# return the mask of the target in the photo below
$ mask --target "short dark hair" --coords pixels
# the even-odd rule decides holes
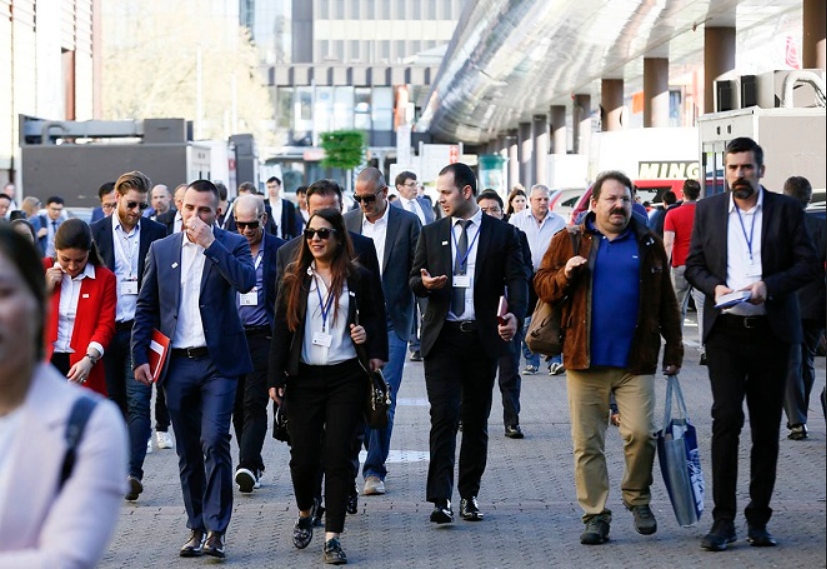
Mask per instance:
[[[11,203],[12,199],[12,198],[4,193],[0,192],[0,199],[4,199]]]
[[[255,184],[252,182],[247,181],[242,183],[238,186],[238,192],[248,192],[254,195],[258,193]]]
[[[495,200],[498,204],[501,209],[502,209],[504,205],[501,197],[496,191],[492,190],[486,189],[476,198],[478,204],[483,200]]]
[[[725,155],[747,152],[753,152],[756,164],[760,168],[763,164],[764,153],[762,148],[752,139],[748,137],[739,137],[730,141],[727,145],[725,151]]]
[[[41,254],[32,243],[9,226],[0,226],[0,251],[17,269],[25,285],[35,298],[37,306],[39,330],[35,338],[35,347],[36,361],[42,360],[44,352],[43,331],[47,306],[47,297],[45,281],[45,275],[41,261]]]
[[[308,186],[306,185],[301,185],[297,187],[295,191],[296,195],[307,194]]]
[[[193,189],[198,192],[209,192],[213,194],[215,198],[215,205],[217,206],[220,198],[218,189],[214,183],[208,180],[204,180],[202,179],[191,182],[187,187],[187,189]]]
[[[410,179],[416,181],[417,179],[416,174],[410,171],[403,171],[396,175],[395,181],[395,185],[404,185],[406,181]]]
[[[266,180],[266,184],[275,183],[279,185],[282,185],[282,180],[275,176],[272,176]]]
[[[307,188],[307,199],[309,200],[311,196],[315,195],[326,196],[334,195],[338,197],[340,204],[342,203],[342,190],[338,183],[329,179],[322,179],[314,182]]]
[[[55,204],[64,205],[65,203],[64,199],[62,197],[58,196],[50,196],[46,201],[47,206],[54,203]]]
[[[668,190],[663,193],[662,198],[662,203],[668,206],[677,203],[677,196],[672,190]]]
[[[103,264],[99,255],[98,249],[93,239],[90,227],[87,223],[78,218],[70,218],[59,225],[54,237],[54,246],[55,250],[76,249],[89,252],[89,262],[94,266],[100,266]]]
[[[630,193],[634,194],[635,189],[634,185],[629,177],[621,171],[610,170],[599,173],[592,187],[592,194],[591,199],[596,201],[599,199],[603,183],[608,180],[614,180],[622,184],[630,189]]]
[[[697,199],[700,195],[701,188],[700,184],[697,180],[693,179],[686,179],[683,186],[682,191],[684,198],[693,201]]]
[[[796,199],[805,207],[812,201],[812,186],[807,178],[800,176],[791,176],[784,182],[783,193]]]
[[[111,181],[103,184],[99,186],[97,193],[100,200],[101,200],[107,195],[114,191],[116,183]]]
[[[472,190],[472,195],[477,196],[477,186],[476,177],[472,169],[467,165],[458,161],[456,163],[450,164],[441,169],[438,175],[441,176],[449,173],[453,173],[454,183],[457,188],[461,189],[467,185],[471,186]]]
[[[219,201],[223,201],[227,200],[228,196],[228,190],[226,186],[223,182],[219,181],[212,181],[217,190],[218,194]]]

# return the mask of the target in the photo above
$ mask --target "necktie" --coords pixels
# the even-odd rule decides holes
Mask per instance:
[[[412,200],[407,200],[406,205],[406,209],[412,213],[417,214],[414,204]]]
[[[468,242],[467,227],[471,220],[461,220],[457,222],[461,228],[460,237],[457,246],[457,253],[454,266],[454,275],[465,275],[467,268],[467,260]],[[452,290],[451,305],[451,310],[455,316],[461,317],[465,309],[465,288],[453,286]]]

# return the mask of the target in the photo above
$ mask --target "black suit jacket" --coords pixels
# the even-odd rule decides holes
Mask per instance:
[[[507,292],[510,312],[516,316],[518,323],[525,318],[528,293],[527,279],[520,241],[513,227],[502,221],[483,214],[477,244],[474,289],[474,306],[478,331],[481,342],[491,357],[504,356],[510,346],[498,334],[497,310],[500,296]],[[436,342],[450,307],[453,261],[451,251],[451,237],[452,218],[446,217],[423,227],[417,247],[413,266],[410,275],[410,286],[417,296],[427,296],[429,300],[423,323],[421,346],[422,355],[426,357]],[[424,268],[433,276],[449,275],[449,283],[441,289],[430,291],[423,286],[420,270]]]
[[[277,260],[278,251],[286,242],[279,238],[265,232],[263,235],[264,256],[262,261],[263,269],[263,278],[265,289],[265,297],[266,309],[271,325],[273,324],[275,316],[275,305],[277,293],[277,287],[279,279]]]
[[[290,201],[282,198],[282,206],[281,219],[276,221],[282,231],[282,236],[287,240],[299,236],[300,228],[298,221],[296,208],[294,204]]]
[[[763,189],[761,249],[762,277],[767,289],[766,310],[772,330],[779,340],[794,344],[802,341],[799,307],[795,291],[818,276],[818,266],[811,240],[806,228],[803,211],[799,202],[789,197]],[[703,339],[707,338],[720,311],[714,308],[714,290],[717,285],[726,285],[727,269],[727,228],[729,214],[730,194],[728,192],[700,200],[697,204],[689,254],[687,258],[685,276],[690,283],[705,294]]]
[[[394,329],[400,337],[407,341],[412,327],[414,308],[414,296],[409,285],[409,276],[413,263],[414,255],[421,228],[418,216],[400,208],[389,207],[385,240],[381,277],[387,312]],[[360,209],[348,212],[344,216],[346,226],[350,232],[361,234],[364,215]]]
[[[176,207],[171,207],[167,212],[161,214],[156,217],[156,222],[161,224],[165,226],[166,230],[166,235],[171,235],[174,231],[174,222],[177,211]]]
[[[91,224],[92,235],[106,267],[115,273],[115,252],[112,220],[111,217],[106,217]],[[167,236],[166,228],[161,224],[146,218],[140,218],[138,262],[138,283],[139,289],[143,281],[146,257],[151,243]]]

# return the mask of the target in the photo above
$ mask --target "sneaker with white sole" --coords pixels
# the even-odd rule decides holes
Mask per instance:
[[[538,367],[530,364],[525,366],[523,370],[523,375],[533,375],[537,373],[538,371]]]
[[[156,441],[156,445],[158,449],[170,449],[174,448],[173,441],[171,436],[168,432],[162,431],[156,431],[155,436]]]
[[[254,472],[246,468],[240,468],[236,470],[235,477],[235,481],[238,485],[240,493],[249,493],[253,491],[257,482],[257,478]]]
[[[563,364],[555,362],[549,365],[548,372],[550,376],[554,376],[559,375],[565,372],[565,368]]]
[[[146,454],[150,454],[154,451],[153,439],[151,435],[147,442]]]
[[[376,476],[368,476],[365,480],[363,495],[382,495],[386,493],[384,482]]]

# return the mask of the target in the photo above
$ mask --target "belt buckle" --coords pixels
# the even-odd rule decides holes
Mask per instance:
[[[459,328],[461,332],[466,333],[472,332],[474,329],[474,325],[473,321],[461,321],[460,324]]]
[[[195,351],[197,348],[188,347],[187,349],[186,347],[186,357],[189,359],[195,359]]]
[[[755,317],[744,317],[743,324],[745,329],[753,329],[759,327],[759,320]]]

